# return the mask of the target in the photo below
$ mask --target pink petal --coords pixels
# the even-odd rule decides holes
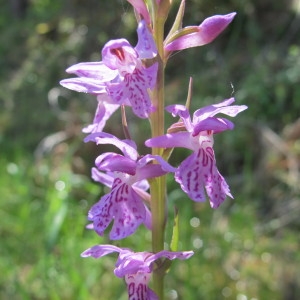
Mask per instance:
[[[113,245],[96,245],[84,251],[81,255],[83,257],[88,257],[93,256],[91,257],[98,258],[104,256],[113,252],[121,252],[122,250],[122,249]]]
[[[108,174],[100,172],[97,168],[93,167],[92,170],[92,179],[97,182],[99,182],[111,188],[113,184],[113,182],[115,178]]]
[[[138,155],[134,141],[122,140],[118,139],[118,138],[111,134],[102,132],[97,132],[99,133],[93,133],[87,136],[84,140],[84,142],[87,142],[91,141],[96,142],[97,145],[102,144],[110,144],[115,146],[121,150],[125,156],[135,161],[136,161]]]
[[[137,163],[139,169],[140,168],[146,166],[148,163],[154,160],[155,160],[160,164],[157,166],[160,166],[162,171],[167,172],[174,172],[176,169],[173,167],[160,156],[158,155],[153,155],[149,154],[144,156],[140,159],[139,159]],[[154,177],[156,176],[152,176],[150,177]],[[150,178],[149,176],[148,178]]]
[[[116,172],[120,172],[132,175],[135,175],[137,166],[136,162],[131,159],[119,154],[107,152],[97,157],[96,161],[96,165],[99,170],[103,171]]]
[[[137,62],[138,55],[134,49],[126,39],[114,39],[116,40],[111,40],[107,42],[104,46],[102,50],[102,59],[104,64],[108,67],[113,70],[117,70],[118,73],[124,69],[129,73],[130,73],[135,69]]]
[[[81,130],[85,133],[91,133],[102,132],[103,128],[105,127],[106,123],[111,116],[120,106],[119,104],[113,104],[109,102],[106,100],[111,98],[106,94],[102,94],[97,96],[98,104],[96,112],[94,117],[93,124],[89,125]]]
[[[113,80],[118,74],[118,72],[109,68],[101,62],[86,62],[82,63],[79,63],[72,66],[67,69],[66,72],[69,73],[75,74],[80,77],[84,77],[88,78],[95,79],[100,82],[105,82]]]
[[[203,173],[203,168],[202,164],[196,154],[192,154],[183,161],[175,174],[175,180],[180,184],[183,191],[193,200],[199,202],[199,201],[204,202],[206,198],[205,196],[204,189]]]
[[[148,118],[150,113],[154,110],[147,89],[152,87],[153,83],[156,79],[157,64],[155,64],[150,67],[146,69],[146,68],[135,69],[134,73],[125,76],[124,81],[116,84],[113,83],[108,86],[110,95],[113,100],[117,103],[125,100],[129,101],[132,107],[134,114],[141,118]]]
[[[182,50],[188,48],[200,46],[207,44],[213,41],[228,25],[233,19],[236,13],[231,13],[226,15],[216,15],[208,18],[203,21],[198,27],[198,31],[193,33],[188,34],[179,36],[171,42],[166,45],[165,50],[169,51]],[[191,28],[196,28],[196,26],[191,26]]]
[[[141,223],[145,222],[146,214],[145,206],[142,201],[136,193],[131,187],[126,184],[122,184],[112,190],[112,195],[111,199],[113,206],[110,213],[115,219],[112,229],[110,233],[110,239],[115,240],[124,238],[134,233]]]
[[[154,147],[167,148],[180,147],[187,148],[193,150],[194,148],[193,144],[191,142],[191,134],[188,132],[178,132],[176,133],[167,134],[165,135],[156,137],[146,140],[145,145],[148,147]]]
[[[116,178],[110,193],[102,197],[99,202],[94,205],[89,212],[88,219],[93,222],[94,230],[101,236],[103,235],[105,230],[113,219],[114,221],[110,234],[110,239],[115,240],[121,239],[134,233],[140,224],[145,222],[147,217],[146,213],[146,208],[142,201],[135,191],[130,186],[123,182],[118,178]]]
[[[171,113],[173,117],[179,116],[182,120],[188,132],[193,130],[193,126],[191,121],[190,114],[188,110],[184,105],[180,105],[176,104],[177,105],[171,105],[166,107],[166,110]]]
[[[144,0],[127,0],[134,8],[145,20],[148,23],[146,24],[150,24],[151,23],[150,18],[150,16],[146,5]]]
[[[217,168],[213,149],[207,145],[206,147],[200,148],[199,151],[194,153],[184,160],[179,167],[175,175],[175,179],[180,184],[183,191],[187,193],[190,198],[195,201],[205,201],[204,186],[210,200],[210,204],[212,208],[216,208],[225,200],[226,196],[232,197],[228,186],[224,178],[222,177]]]
[[[213,131],[213,133],[218,133],[227,130],[231,130],[234,128],[234,124],[230,121],[224,118],[219,118],[209,117],[197,123],[194,127],[193,134],[191,135],[196,136],[202,131]]]
[[[95,79],[88,78],[82,77],[78,77],[80,78],[73,78],[61,80],[60,83],[63,87],[79,92],[89,93],[92,94],[101,94],[106,93],[106,88],[104,84]]]
[[[140,299],[151,300],[159,300],[156,294],[148,287],[148,283],[150,280],[151,274],[149,273],[145,273],[141,272],[139,273],[133,274],[129,274],[125,275],[125,281],[127,285],[128,296],[128,300],[136,300]]]
[[[230,106],[230,104],[234,102],[234,98],[230,98],[230,99],[225,100],[217,104],[210,105],[197,110],[194,114],[193,117],[193,122],[194,124],[206,118],[215,116],[216,114],[221,113],[225,114],[229,116],[234,117],[240,112],[248,108],[244,105],[236,105]]]
[[[157,253],[147,257],[145,261],[148,264],[150,264],[156,260],[162,257],[166,258],[170,260],[178,259],[183,260],[190,258],[194,253],[193,251],[174,252],[165,250],[164,250]]]
[[[153,36],[149,30],[146,23],[143,20],[139,22],[137,30],[138,38],[138,42],[135,48],[139,55],[140,60],[141,59],[149,59],[154,58],[157,54],[157,50],[155,42]]]

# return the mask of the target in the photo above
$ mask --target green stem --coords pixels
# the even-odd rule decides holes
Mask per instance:
[[[163,61],[164,53],[163,45],[164,31],[164,20],[159,19],[156,15],[153,19],[154,24],[153,25],[154,34],[158,51],[158,66],[157,84],[153,94],[152,100],[156,110],[155,112],[151,114],[151,121],[152,137],[158,136],[164,134],[164,65]],[[158,252],[164,250],[164,241],[166,217],[166,184],[165,175],[154,179],[151,183],[151,201],[152,223],[152,252]],[[163,300],[164,296],[164,291],[163,282],[164,274],[154,271],[153,278],[153,287],[160,300]],[[152,154],[157,155],[162,155],[163,148],[152,148]]]

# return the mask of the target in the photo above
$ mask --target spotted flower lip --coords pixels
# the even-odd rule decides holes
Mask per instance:
[[[109,103],[116,105],[127,105],[132,107],[134,114],[141,118],[147,118],[154,110],[148,93],[148,89],[153,89],[156,83],[158,63],[156,62],[146,68],[144,60],[156,58],[157,52],[156,46],[152,35],[148,28],[145,20],[140,20],[137,30],[138,38],[137,46],[133,48],[126,39],[120,39],[112,40],[106,43],[102,50],[102,61],[96,62],[87,62],[75,64],[66,70],[69,73],[77,75],[79,77],[66,79],[59,81],[61,85],[72,90],[96,95],[105,94],[109,95]]]
[[[202,46],[207,44],[213,41],[228,25],[232,21],[236,14],[235,12],[229,14],[223,15],[215,15],[205,19],[199,26],[189,26],[181,29],[174,33],[165,43],[165,51],[172,51],[181,50],[193,47]]]
[[[165,258],[171,260],[178,259],[182,260],[190,258],[194,253],[193,251],[173,252],[164,250],[157,253],[145,252],[134,252],[126,248],[122,248],[112,245],[96,245],[84,251],[81,255],[83,257],[90,257],[99,258],[111,253],[118,252],[119,256],[115,266],[114,274],[118,277],[122,278],[125,277],[125,281],[127,285],[128,294],[133,297],[128,299],[141,299],[158,300],[156,295],[148,286],[150,276],[154,269],[154,262],[161,258]]]
[[[174,116],[178,116],[182,119],[179,128],[184,128],[186,131],[179,131],[150,139],[145,142],[146,146],[151,147],[160,147],[165,148],[182,147],[190,149],[194,152],[184,160],[177,169],[175,173],[175,180],[180,184],[183,191],[194,201],[205,201],[204,187],[210,200],[210,204],[212,208],[216,208],[225,200],[226,196],[232,197],[227,183],[216,167],[216,161],[213,149],[213,134],[221,132],[225,130],[230,130],[234,127],[233,123],[225,118],[215,117],[216,114],[221,113],[233,117],[248,107],[244,105],[230,105],[235,101],[233,97],[217,104],[210,105],[195,111],[192,121],[186,106],[180,105],[170,105],[165,109]]]
[[[166,162],[159,156],[155,155],[146,155],[140,158],[137,153],[135,142],[127,140],[121,140],[110,134],[102,132],[100,133],[92,134],[86,137],[85,141],[93,141],[99,144],[110,144],[115,146],[121,150],[123,155],[110,152],[104,153],[100,155],[96,158],[96,168],[92,168],[92,178],[97,181],[102,183],[111,188],[111,191],[103,196],[97,203],[93,205],[88,214],[88,220],[93,223],[92,228],[101,236],[113,220],[113,225],[110,234],[110,239],[115,240],[121,239],[134,233],[142,223],[149,229],[151,229],[151,213],[145,203],[150,197],[146,191],[149,187],[147,179],[164,175],[169,172],[173,172],[176,170]],[[150,162],[154,160],[158,161],[155,165]]]

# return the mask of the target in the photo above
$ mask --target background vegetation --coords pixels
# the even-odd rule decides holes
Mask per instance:
[[[250,108],[234,120],[236,129],[216,137],[215,148],[219,169],[229,182],[235,199],[226,201],[218,210],[211,210],[208,203],[196,204],[188,200],[170,177],[170,221],[174,204],[180,209],[181,250],[193,249],[196,253],[188,262],[175,262],[166,280],[167,299],[276,299],[295,300],[300,298],[299,205],[300,101],[300,32],[299,1],[283,0],[216,0],[206,1],[188,0],[184,25],[198,24],[207,16],[237,11],[237,17],[225,32],[211,45],[178,53],[171,58],[167,71],[167,103],[184,102],[189,76],[194,78],[193,109],[235,95],[238,104],[246,104]],[[130,5],[124,0],[105,1],[95,0],[0,0],[1,13],[0,18],[0,150],[0,221],[0,299],[126,299],[125,285],[111,274],[116,257],[107,257],[100,260],[80,258],[80,253],[91,245],[109,242],[85,229],[87,210],[105,191],[89,179],[90,168],[99,150],[82,142],[81,128],[91,121],[96,102],[93,97],[65,90],[58,85],[59,79],[66,78],[65,69],[75,62],[100,60],[100,50],[106,41],[113,38],[126,37],[134,45],[136,41],[135,22]],[[138,234],[116,244],[141,250],[149,243],[149,234],[141,227]],[[140,144],[149,126],[133,123],[131,131],[140,136]],[[108,124],[110,130],[116,134],[123,134],[115,119]],[[175,164],[187,152],[177,150],[171,160]],[[169,26],[176,11],[171,11]]]

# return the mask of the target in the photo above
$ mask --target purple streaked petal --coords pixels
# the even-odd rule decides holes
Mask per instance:
[[[96,158],[96,165],[99,170],[104,171],[116,172],[120,172],[132,175],[135,175],[136,171],[136,166],[137,168],[136,162],[129,158],[125,157],[122,155],[114,153],[104,153]]]
[[[142,158],[138,160],[137,164],[139,168],[144,166],[150,162],[151,161],[156,160],[159,164],[160,165],[162,170],[166,172],[175,172],[176,168],[173,167],[160,156],[158,155],[154,155],[148,154],[142,157]]]
[[[197,110],[194,114],[193,117],[193,122],[194,124],[206,118],[215,116],[216,114],[220,113],[225,114],[229,116],[234,117],[240,112],[248,108],[244,105],[236,105],[230,106],[230,104],[234,102],[234,98],[229,98],[231,99],[224,100],[224,101],[217,104],[210,105]]]
[[[232,197],[228,185],[217,169],[213,148],[208,146],[199,149],[199,150],[188,157],[181,163],[175,175],[176,181],[180,184],[183,191],[187,193],[190,198],[195,201],[205,201],[204,186],[209,198],[211,207],[216,208],[225,200],[226,196]]]
[[[146,261],[147,263],[152,262],[162,257],[164,257],[170,260],[178,259],[183,260],[190,258],[194,253],[193,251],[174,252],[165,250],[164,250],[154,254],[150,257],[146,258]]]
[[[96,142],[97,145],[102,144],[110,144],[115,146],[121,150],[125,156],[135,161],[136,161],[138,154],[136,150],[136,146],[134,142],[133,141],[123,140],[119,140],[118,138],[111,134],[102,132],[97,132],[99,133],[93,133],[87,136],[84,140],[84,142],[88,142],[91,141]]]
[[[175,179],[180,185],[182,190],[194,201],[200,202],[204,202],[206,198],[204,190],[204,174],[201,173],[204,171],[203,166],[209,162],[199,160],[204,158],[202,157],[197,157],[197,154],[193,153],[184,160],[180,165],[177,170],[175,174]],[[201,154],[202,149],[198,150]]]
[[[190,114],[187,108],[183,105],[180,105],[176,104],[174,105],[170,105],[166,107],[166,110],[170,113],[171,113],[173,117],[178,116],[182,119],[187,130],[191,132],[193,128],[192,122],[191,121]]]
[[[150,280],[151,275],[152,274],[143,272],[143,273],[130,274],[126,274],[125,277],[125,281],[127,286],[128,296],[128,300],[136,300],[140,299],[151,300],[159,300],[157,296],[148,286],[148,284]]]
[[[102,83],[113,80],[118,74],[118,72],[109,68],[101,62],[82,62],[84,63],[79,63],[72,66],[67,69],[66,72],[71,74],[75,74],[80,77],[83,77],[97,80],[100,83]]]
[[[136,178],[137,180],[141,180],[145,179],[158,177],[166,174],[167,172],[163,170],[161,166],[158,164],[149,164],[137,169]]]
[[[111,188],[113,184],[113,182],[115,178],[108,174],[100,172],[97,168],[93,167],[91,171],[92,172],[92,176],[91,176],[94,181],[99,182]]]
[[[147,252],[139,252],[135,253],[133,252],[129,252],[125,253],[121,252],[119,256],[118,260],[116,264],[115,275],[119,277],[123,277],[128,274],[147,273],[151,273],[151,270],[152,271],[150,267],[151,263],[148,263],[144,260],[146,260],[147,256],[152,256],[152,254]]]
[[[110,193],[102,197],[99,202],[94,205],[89,212],[88,219],[93,222],[95,231],[101,236],[103,235],[104,231],[113,219],[114,221],[110,234],[110,239],[115,240],[121,239],[134,233],[140,224],[147,221],[147,215],[146,207],[136,192],[127,184],[120,179],[116,177]]]
[[[144,0],[127,0],[134,8],[138,13],[140,15],[144,18],[148,25],[149,24],[151,23],[149,12],[146,5]]]
[[[109,225],[113,218],[110,214],[110,210],[112,205],[111,202],[111,196],[110,194],[106,194],[95,204],[91,207],[88,213],[88,220],[93,222],[93,228],[98,235],[103,236],[105,230]]]
[[[137,194],[131,187],[126,184],[122,184],[116,190],[112,191],[113,195],[111,201],[114,202],[113,212],[114,222],[112,229],[110,233],[110,239],[115,240],[121,239],[126,237],[134,233],[140,224],[144,223],[146,219],[146,211],[145,206],[140,198]]]
[[[146,140],[145,145],[148,147],[170,148],[176,147],[180,147],[187,148],[193,150],[194,148],[193,144],[191,142],[191,134],[188,132],[175,132],[177,133],[172,133],[161,136],[156,137]]]
[[[84,251],[81,255],[83,257],[88,257],[93,256],[91,257],[97,258],[102,257],[106,255],[115,252],[119,252],[119,254],[122,250],[122,248],[117,247],[113,245],[96,245]]]
[[[226,198],[227,195],[231,198],[233,198],[228,185],[223,176],[221,175],[216,166],[212,169],[211,176],[211,178],[207,180],[206,185],[206,191],[208,195],[211,207],[215,209],[219,207]]]
[[[145,227],[151,231],[152,229],[152,215],[148,207],[144,204],[145,212],[145,217],[143,222]]]
[[[111,40],[107,42],[104,46],[102,50],[102,55],[103,63],[108,67],[113,70],[118,70],[119,73],[123,73],[124,71],[128,73],[132,73],[136,66],[137,62],[138,54],[126,39],[114,39],[116,40]]]
[[[178,259],[182,260],[190,258],[194,253],[193,251],[173,252],[164,250],[154,254],[147,252],[139,252],[135,253],[130,251],[126,252],[120,252],[118,260],[116,264],[115,274],[119,277],[123,277],[127,274],[146,273],[151,273],[153,270],[153,262],[163,257],[171,260]]]
[[[93,223],[90,223],[86,225],[85,228],[89,230],[94,230],[94,226]]]
[[[219,118],[209,117],[197,123],[194,128],[192,135],[195,136],[197,136],[200,132],[205,131],[213,131],[213,133],[218,133],[227,130],[231,130],[234,128],[234,124],[230,121],[224,118]]]
[[[91,124],[81,130],[85,133],[91,133],[102,132],[103,128],[104,128],[107,121],[111,116],[111,115],[121,106],[117,104],[113,104],[106,101],[106,98],[111,98],[106,94],[102,94],[104,95],[100,95],[97,97],[98,103],[97,109],[94,117],[93,124]]]
[[[216,15],[208,18],[203,21],[199,26],[195,26],[185,27],[184,29],[192,28],[198,31],[184,35],[180,34],[181,30],[178,31],[178,37],[173,40],[165,46],[165,50],[170,51],[181,50],[193,47],[201,46],[209,43],[213,41],[228,25],[233,19],[236,13],[232,13],[225,15]]]
[[[149,188],[149,184],[146,179],[141,181],[136,183],[132,185],[132,187],[137,194],[138,194],[140,198],[144,200],[145,204],[146,202],[150,203],[151,199],[150,193],[146,192]],[[143,186],[138,184],[141,182],[147,182],[147,186]],[[150,229],[151,227],[151,223],[152,222],[148,223],[150,226],[146,225],[146,227]],[[149,219],[150,221],[152,220],[150,219]],[[151,217],[151,212],[150,215]]]
[[[150,32],[145,21],[143,20],[139,22],[137,30],[138,38],[138,42],[135,48],[139,55],[140,60],[141,59],[149,59],[154,58],[157,54],[157,50],[155,42],[153,38],[153,36]]]
[[[133,187],[141,190],[146,191],[148,190],[150,186],[147,180],[142,180],[140,181],[139,181],[133,184]]]
[[[152,87],[156,79],[157,64],[155,64],[150,67],[146,69],[144,68],[136,68],[133,73],[126,75],[123,82],[114,83],[108,84],[109,93],[115,103],[118,103],[125,100],[129,101],[132,107],[134,114],[141,118],[148,118],[150,113],[154,110],[147,89]]]
[[[88,78],[82,77],[78,77],[80,78],[73,78],[65,79],[60,81],[60,85],[61,85],[66,88],[79,92],[81,92],[93,94],[101,94],[106,93],[106,88],[104,84],[95,79]]]
[[[144,68],[142,73],[143,79],[142,79],[145,83],[145,88],[149,88],[152,89],[155,87],[156,83],[157,74],[158,68],[158,63],[154,63],[154,64],[146,68]]]

